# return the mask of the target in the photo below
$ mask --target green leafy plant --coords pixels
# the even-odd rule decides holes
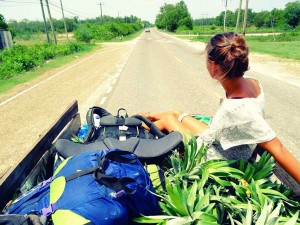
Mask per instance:
[[[18,45],[14,46],[10,49],[5,49],[7,50],[0,51],[0,80],[8,79],[18,75],[24,71],[28,71],[36,67],[41,66],[48,60],[59,56],[63,56],[72,54],[86,49],[88,45],[74,42],[70,42],[62,45],[46,44],[39,44],[28,47],[29,46]]]
[[[185,148],[183,157],[177,152],[170,156],[171,166],[166,172],[166,191],[156,194],[160,200],[161,215],[149,216],[144,216],[133,220],[139,223],[165,224],[167,225],[176,224],[188,224],[192,225],[201,224],[205,224],[260,225],[300,224],[299,214],[300,212],[300,203],[294,198],[290,189],[278,183],[271,181],[272,172],[275,164],[273,158],[267,153],[262,154],[259,160],[251,163],[240,160],[213,160],[205,161],[205,157],[208,147],[203,145],[198,146],[196,140],[193,136],[190,141],[184,138]]]

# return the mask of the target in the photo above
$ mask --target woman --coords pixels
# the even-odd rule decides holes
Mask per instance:
[[[155,123],[159,129],[171,132],[176,130],[188,135],[191,132],[203,141],[209,144],[217,140],[224,150],[232,149],[244,145],[254,146],[258,145],[270,153],[281,166],[300,184],[300,164],[282,144],[276,135],[263,118],[264,94],[260,84],[256,79],[244,77],[244,73],[248,70],[248,55],[249,51],[244,38],[232,32],[228,33],[218,34],[212,37],[206,48],[207,69],[212,78],[220,82],[226,93],[226,98],[222,103],[220,107],[209,126],[197,120],[185,113],[178,111],[166,112],[144,115],[149,119]]]

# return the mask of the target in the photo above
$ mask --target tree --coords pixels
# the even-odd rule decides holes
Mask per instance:
[[[266,11],[262,11],[258,13],[254,13],[254,25],[257,27],[271,27],[271,23],[270,18],[271,20],[270,14],[271,16],[270,12]]]
[[[286,18],[287,22],[290,26],[294,28],[298,25],[299,25],[300,21],[300,2],[298,1],[294,1],[296,2],[291,2],[286,4],[286,8],[284,10],[284,17]]]
[[[0,15],[0,29],[2,29],[7,30],[8,28],[8,26],[3,15],[1,13]]]
[[[171,4],[163,4],[165,5],[160,8],[160,11],[156,18],[156,19],[155,23],[158,28],[162,29],[166,29],[169,31],[173,32],[180,27],[180,26],[185,27],[188,29],[193,29],[193,21],[191,17],[187,7],[183,0],[181,1],[175,5]]]

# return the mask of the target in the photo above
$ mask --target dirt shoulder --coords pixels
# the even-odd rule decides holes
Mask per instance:
[[[270,55],[254,53],[250,53],[250,67],[251,71],[254,71],[271,76],[277,79],[282,80],[293,85],[297,87],[300,87],[300,61],[275,57]]]

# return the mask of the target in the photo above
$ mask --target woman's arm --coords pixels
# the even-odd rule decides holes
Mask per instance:
[[[278,163],[280,165],[300,184],[300,163],[283,145],[280,140],[277,137],[269,141],[262,143],[258,145],[270,153],[275,159]]]
[[[178,119],[183,112],[179,111],[168,111],[170,112],[165,112],[153,114],[147,113],[149,114],[141,114],[150,120],[161,130],[165,130],[169,132],[175,131],[179,131],[185,135],[189,135],[191,131],[195,136],[201,133],[205,130],[208,129],[208,125],[204,124],[203,122],[199,121],[194,118],[190,116],[185,116],[180,122]]]

